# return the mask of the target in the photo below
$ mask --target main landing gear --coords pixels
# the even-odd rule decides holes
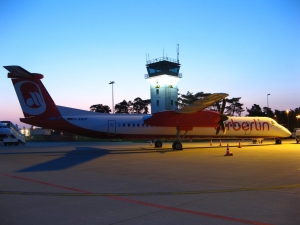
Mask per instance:
[[[182,140],[185,136],[187,134],[188,130],[186,130],[184,134],[180,140],[180,131],[178,127],[177,126],[176,139],[176,140],[172,145],[173,150],[183,150],[181,140],[182,142]]]
[[[188,130],[187,129],[182,137],[181,139],[180,136],[180,132],[179,128],[177,128],[176,137],[176,141],[173,142],[172,147],[173,150],[183,150],[181,140],[182,142],[182,140],[185,136],[187,134]],[[156,148],[158,148],[162,147],[162,142],[163,141],[157,140],[154,144]]]
[[[182,145],[183,144],[179,141],[175,141],[172,145],[173,150],[183,150]]]
[[[162,141],[158,140],[157,141],[156,140],[154,144],[156,148],[161,148],[162,146]]]

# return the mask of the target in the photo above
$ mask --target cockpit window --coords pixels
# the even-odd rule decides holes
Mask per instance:
[[[276,123],[276,121],[272,120],[270,120],[270,123],[273,125],[277,124]]]

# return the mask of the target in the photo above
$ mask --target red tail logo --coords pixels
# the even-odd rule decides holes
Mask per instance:
[[[16,92],[20,102],[20,104],[24,113],[31,115],[39,115],[45,112],[46,108],[46,104],[42,94],[42,92],[40,88],[36,83],[29,81],[21,81],[14,84],[14,85]]]

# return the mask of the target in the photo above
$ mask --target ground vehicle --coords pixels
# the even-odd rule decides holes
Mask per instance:
[[[296,132],[298,130],[300,130],[300,128],[294,128],[293,132],[292,133],[292,138],[295,138]]]
[[[2,142],[4,146],[9,145],[19,145],[19,143],[26,144],[25,137],[15,125],[9,121],[0,121],[0,142]]]
[[[300,141],[300,129],[298,130],[296,130],[295,135],[296,142],[299,143]]]

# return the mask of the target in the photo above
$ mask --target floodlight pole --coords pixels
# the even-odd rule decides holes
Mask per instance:
[[[271,94],[267,94],[267,107],[269,108],[268,96]]]
[[[289,131],[289,118],[288,113],[289,115],[289,110],[286,110],[287,116],[288,128]]]
[[[115,82],[114,81],[110,81],[109,85],[110,83],[112,86],[112,105],[113,115],[115,113],[114,106],[114,98],[113,85]]]

